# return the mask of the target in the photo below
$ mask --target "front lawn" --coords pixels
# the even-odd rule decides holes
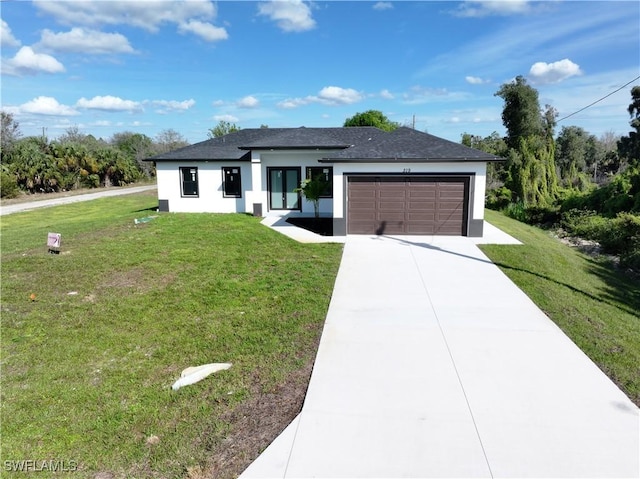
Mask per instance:
[[[289,422],[301,407],[343,248],[335,244],[299,244],[259,224],[259,219],[247,215],[183,214],[155,213],[156,191],[144,193],[44,209],[2,217],[1,426],[3,468],[27,460],[79,469],[71,477],[156,478],[187,477],[236,477]],[[232,368],[174,392],[170,387],[184,368],[212,362],[232,362]],[[47,254],[47,232],[62,233],[62,253]],[[158,215],[149,222],[135,225],[133,219]],[[66,475],[41,472],[38,477],[61,477]]]
[[[496,264],[621,388],[634,403],[640,406],[640,282],[626,275],[605,259],[594,258],[560,242],[546,231],[521,223],[494,211],[486,210],[486,220],[522,241],[524,245],[510,246],[484,245],[481,250]]]

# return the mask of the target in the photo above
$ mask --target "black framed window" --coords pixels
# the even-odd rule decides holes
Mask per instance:
[[[223,197],[242,197],[241,180],[241,172],[240,167],[222,167],[223,179]]]
[[[320,177],[326,181],[327,185],[321,197],[324,198],[332,198],[333,194],[333,167],[306,167],[306,179],[314,179]]]
[[[181,193],[183,197],[198,197],[198,167],[180,167],[181,189]]]

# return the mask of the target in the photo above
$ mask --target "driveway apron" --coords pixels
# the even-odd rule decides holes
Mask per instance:
[[[300,415],[240,477],[640,477],[640,416],[638,408],[574,345],[550,319],[488,259],[468,237],[390,237],[348,236],[305,402]]]

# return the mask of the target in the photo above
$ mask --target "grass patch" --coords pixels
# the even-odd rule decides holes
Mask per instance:
[[[480,248],[496,264],[624,391],[635,404],[640,405],[640,283],[621,272],[605,259],[594,258],[560,242],[545,231],[516,221],[494,211],[486,210],[486,220],[520,240],[525,245],[511,246],[485,245]]]
[[[304,394],[341,257],[341,244],[299,244],[259,224],[259,219],[245,215],[185,214],[162,213],[150,223],[134,225],[133,220],[147,215],[158,202],[154,191],[2,216],[1,414],[3,461],[38,460],[76,461],[79,469],[72,477],[178,477],[215,473],[215,477],[235,477],[298,411],[282,395],[293,389]],[[234,367],[176,392],[169,388],[185,367],[211,362],[232,362]],[[253,406],[271,400],[272,431],[265,433],[256,421],[245,421]],[[46,254],[46,237],[49,230],[62,234],[62,254]],[[224,450],[236,448],[232,461]],[[254,449],[242,449],[245,438]],[[287,411],[273,405],[286,403]]]

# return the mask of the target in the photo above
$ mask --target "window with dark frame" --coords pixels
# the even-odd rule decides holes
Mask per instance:
[[[314,179],[320,176],[327,182],[327,186],[325,190],[321,196],[323,198],[332,198],[333,194],[333,171],[332,167],[306,167],[306,179]]]
[[[241,172],[240,167],[222,167],[223,177],[223,197],[242,197],[241,182]]]
[[[181,193],[183,197],[198,197],[198,167],[180,167],[181,187],[182,190]]]

